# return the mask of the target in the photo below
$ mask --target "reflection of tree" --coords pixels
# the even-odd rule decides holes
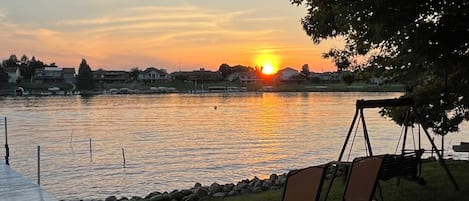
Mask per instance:
[[[469,5],[466,1],[453,0],[443,1],[426,0],[422,1],[339,1],[317,0],[313,1],[289,0],[294,4],[306,4],[308,13],[302,20],[303,28],[316,44],[326,39],[339,37],[344,39],[346,45],[341,49],[333,49],[323,55],[334,60],[338,68],[354,70],[372,67],[376,69],[385,69],[384,73],[398,81],[405,83],[408,87],[405,96],[414,97],[418,110],[425,116],[423,124],[432,128],[437,133],[442,135],[458,130],[458,125],[464,120],[469,119],[469,61],[469,16],[467,12]],[[361,63],[355,62],[360,59],[366,61]]]

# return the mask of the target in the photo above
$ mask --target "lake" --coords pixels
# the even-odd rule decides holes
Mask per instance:
[[[41,186],[59,199],[103,199],[109,196],[144,196],[153,191],[171,191],[175,189],[190,189],[197,181],[207,186],[215,182],[222,184],[237,182],[243,179],[256,177],[267,178],[271,173],[281,174],[293,169],[315,165],[337,159],[354,114],[356,99],[378,99],[399,97],[401,93],[244,93],[198,94],[134,95],[104,95],[88,97],[76,96],[22,97],[0,97],[0,117],[7,117],[11,167],[36,182],[37,146],[41,145]],[[365,116],[374,154],[395,153],[402,127],[378,115],[379,109],[367,109]],[[365,155],[362,131],[360,127],[352,133],[358,133],[350,156],[347,148],[345,159]],[[452,134],[445,138],[446,148],[461,141],[469,141],[469,136],[465,135],[468,127],[466,122],[460,133]],[[456,158],[467,158],[467,154],[458,154],[449,149],[446,153]],[[2,121],[0,143],[4,143],[4,125]],[[408,148],[413,148],[413,137],[409,137]],[[423,145],[426,150],[431,150],[425,138]],[[416,137],[419,131],[416,127],[410,131]],[[435,137],[436,143],[440,144],[440,137]],[[0,149],[2,157],[5,151]],[[125,168],[123,162],[125,152]]]

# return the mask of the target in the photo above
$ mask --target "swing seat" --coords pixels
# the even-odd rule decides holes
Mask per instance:
[[[424,150],[417,150],[412,152],[408,152],[400,155],[393,155],[391,154],[383,155],[383,168],[380,174],[380,180],[388,180],[394,177],[399,177],[408,179],[415,180],[419,178],[419,166],[422,154],[423,154]]]

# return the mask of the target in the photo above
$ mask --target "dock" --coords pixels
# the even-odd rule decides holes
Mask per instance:
[[[4,160],[0,160],[0,201],[57,201],[57,199],[50,195],[37,184],[34,183],[25,177],[14,170],[9,166],[5,164]]]

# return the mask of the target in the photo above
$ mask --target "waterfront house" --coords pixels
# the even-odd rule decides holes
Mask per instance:
[[[94,71],[92,72],[94,80],[99,83],[124,83],[129,80],[129,73],[125,71],[111,71],[100,69],[96,71]]]
[[[34,77],[35,83],[61,83],[63,80],[63,70],[62,68],[52,67],[43,67],[45,68],[41,68],[35,69]]]
[[[68,83],[74,83],[76,82],[75,75],[76,77],[76,73],[75,68],[70,68],[64,67],[62,70],[63,82]]]
[[[189,71],[190,72],[186,71],[175,72],[170,75],[175,79],[176,79],[193,82],[193,83],[208,82],[212,82],[223,81],[224,79],[220,71],[210,71],[206,70],[203,68],[199,69],[201,70]]]
[[[260,83],[262,80],[258,75],[256,72],[236,72],[227,76],[226,80],[232,82],[237,82],[243,84],[251,84]]]
[[[19,67],[4,67],[5,70],[9,77],[8,82],[11,83],[16,83],[17,81],[21,76],[20,70]]]
[[[138,78],[137,78],[139,82],[149,83],[162,82],[168,82],[171,80],[171,76],[163,69],[157,69],[153,67],[150,67],[139,73]]]
[[[301,82],[306,80],[306,76],[302,73],[297,70],[290,67],[287,67],[277,72],[279,82]]]

